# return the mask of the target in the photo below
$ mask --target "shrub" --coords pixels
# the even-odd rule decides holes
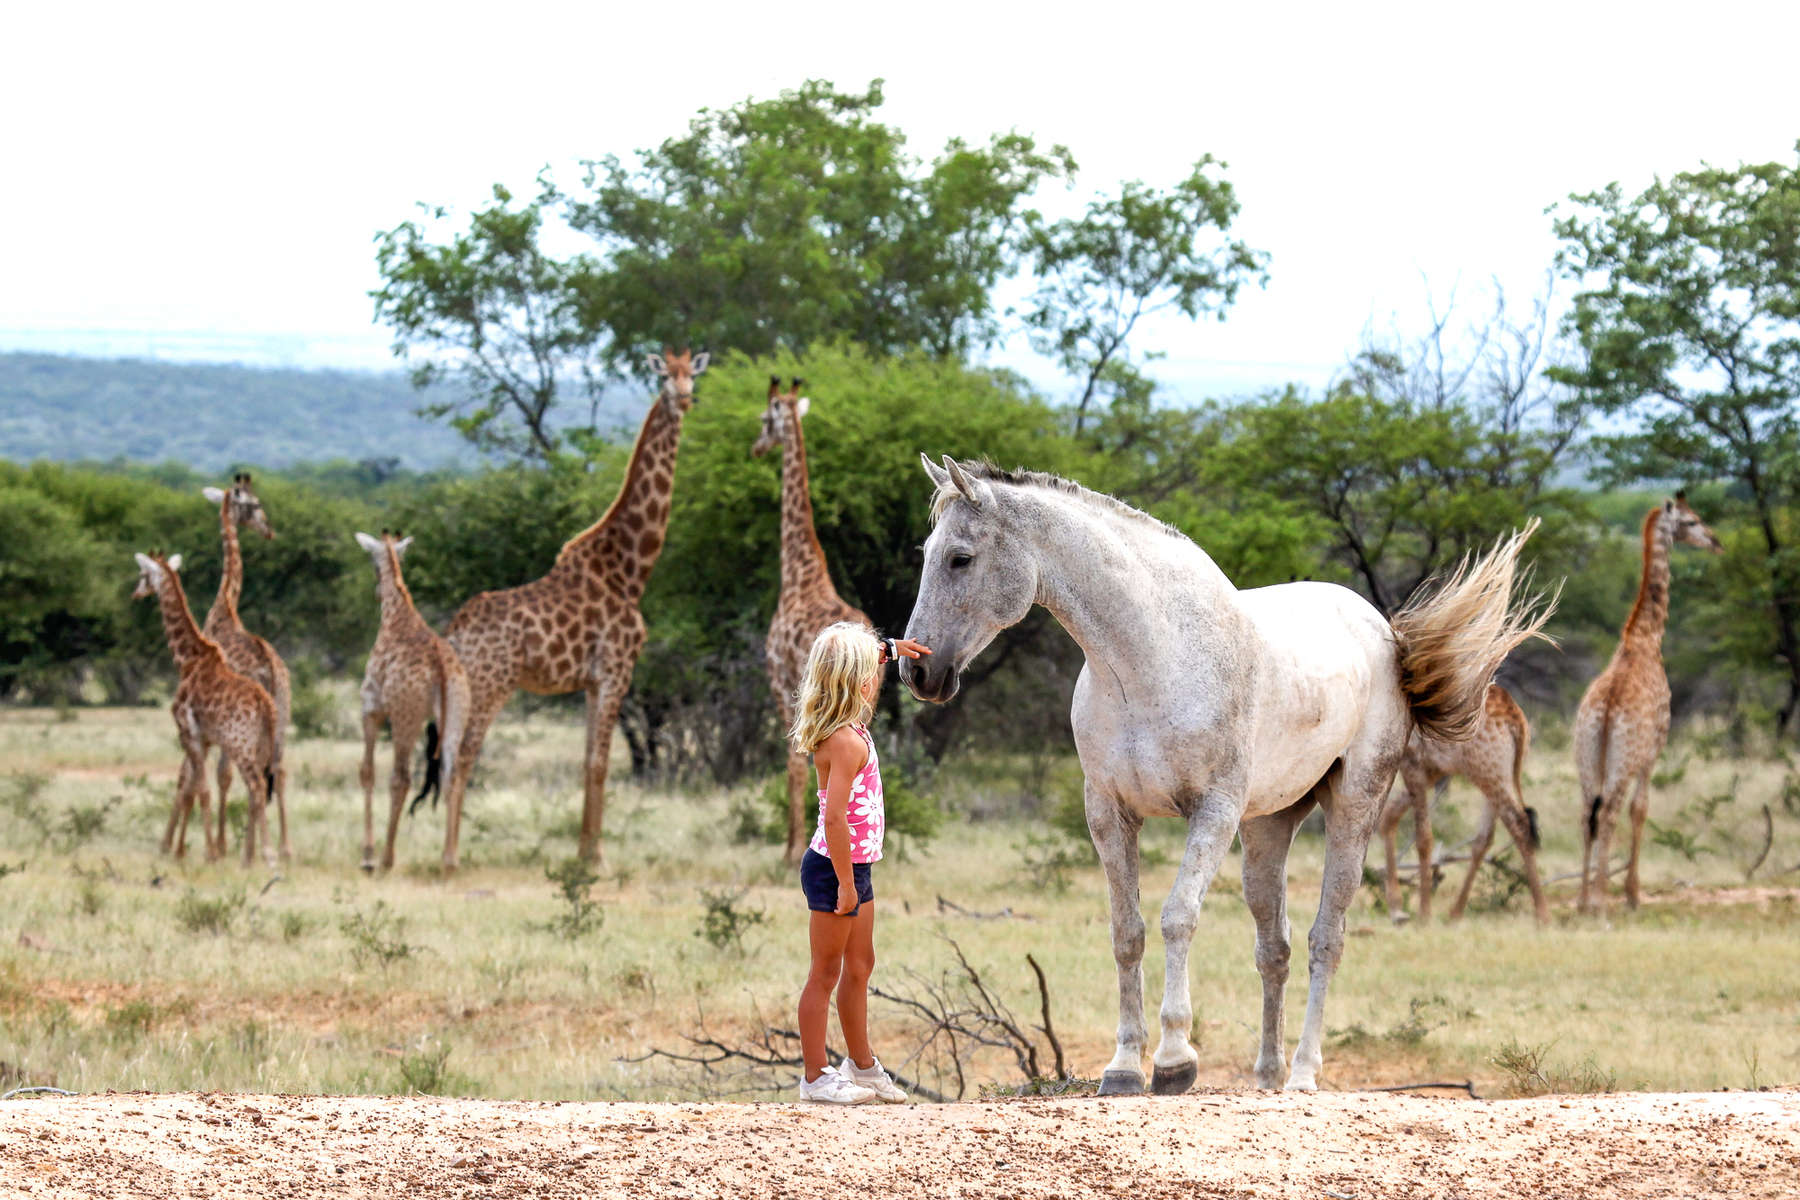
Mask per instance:
[[[227,933],[245,906],[246,896],[242,889],[216,897],[204,897],[189,887],[177,903],[176,916],[178,923],[190,933],[209,933],[215,935]]]
[[[395,914],[385,901],[378,900],[367,915],[359,910],[340,921],[340,929],[349,941],[352,958],[360,969],[372,961],[380,966],[384,972],[394,963],[412,957],[422,948],[404,940],[404,919]]]
[[[597,930],[603,922],[604,913],[598,902],[591,900],[591,890],[600,877],[590,863],[579,857],[572,857],[555,866],[545,868],[545,876],[556,885],[566,908],[548,923],[550,929],[568,940],[575,940]]]
[[[741,955],[744,951],[743,938],[745,933],[769,920],[765,910],[750,910],[738,906],[745,893],[714,892],[704,889],[701,894],[705,910],[700,926],[694,932],[720,952],[731,948]]]

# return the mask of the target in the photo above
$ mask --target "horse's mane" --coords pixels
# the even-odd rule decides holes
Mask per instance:
[[[1191,542],[1190,538],[1178,528],[1146,513],[1113,496],[1091,490],[1069,479],[1048,473],[1021,469],[1006,470],[983,458],[977,461],[959,461],[958,465],[969,477],[997,483],[1056,491],[1076,498],[1091,505],[1151,526],[1170,536]],[[951,502],[962,496],[953,483],[947,481],[939,486],[933,496],[930,508],[930,520],[934,526]]]

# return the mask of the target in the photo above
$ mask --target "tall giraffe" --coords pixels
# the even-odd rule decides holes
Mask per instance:
[[[268,841],[266,802],[279,771],[276,705],[258,683],[230,667],[220,646],[196,626],[178,577],[182,556],[134,555],[141,573],[132,598],[157,597],[168,642],[180,676],[171,709],[184,755],[169,823],[162,842],[163,851],[184,856],[188,817],[197,800],[209,862],[227,851],[225,788],[233,764],[244,778],[250,798],[243,844],[243,864],[252,865],[258,829],[263,836],[265,860],[273,868],[276,859]],[[214,744],[221,748],[218,836],[215,841],[209,821],[205,758]]]
[[[1549,912],[1534,856],[1539,844],[1536,810],[1524,805],[1520,773],[1530,740],[1530,724],[1512,696],[1501,685],[1491,684],[1488,691],[1481,725],[1468,741],[1454,743],[1428,738],[1415,729],[1408,741],[1398,772],[1404,787],[1390,795],[1379,819],[1386,855],[1386,902],[1390,913],[1397,921],[1402,913],[1396,861],[1396,830],[1401,817],[1410,809],[1413,813],[1419,869],[1419,921],[1429,922],[1434,881],[1430,811],[1433,787],[1455,775],[1465,775],[1484,795],[1484,810],[1471,851],[1468,873],[1448,915],[1452,922],[1461,916],[1493,834],[1496,817],[1504,824],[1518,849],[1539,924],[1548,924]]]
[[[1583,870],[1579,909],[1604,914],[1607,904],[1607,866],[1613,829],[1629,792],[1632,834],[1625,890],[1629,906],[1640,904],[1639,859],[1642,831],[1648,810],[1649,777],[1666,741],[1670,720],[1670,694],[1661,652],[1669,605],[1669,554],[1676,541],[1718,554],[1722,544],[1678,493],[1647,513],[1643,523],[1643,570],[1637,598],[1610,663],[1584,693],[1575,720],[1573,743],[1583,802]]]
[[[353,536],[374,562],[381,615],[380,629],[368,660],[361,689],[364,753],[359,776],[365,793],[365,835],[361,868],[371,872],[375,865],[373,815],[374,757],[381,724],[389,725],[393,748],[388,821],[381,866],[385,870],[393,867],[398,825],[411,780],[412,753],[421,730],[428,728],[426,778],[418,799],[451,781],[442,864],[446,872],[456,869],[461,795],[453,784],[456,762],[471,702],[468,678],[451,645],[437,635],[417,612],[403,578],[401,560],[414,539],[384,531],[380,540],[358,531]]]
[[[781,392],[779,376],[771,376],[760,435],[752,447],[752,455],[759,458],[778,444],[782,449],[782,495],[780,553],[781,587],[776,610],[765,644],[767,670],[784,732],[793,722],[793,700],[799,689],[809,651],[820,630],[834,623],[848,621],[869,625],[867,616],[842,600],[831,582],[827,563],[815,530],[802,422],[811,402],[799,394],[803,379],[792,378],[789,392]],[[807,755],[799,754],[789,744],[787,760],[788,818],[785,858],[796,863],[806,847],[810,829],[807,820],[806,786],[810,770]]]
[[[462,812],[462,795],[489,727],[513,692],[521,688],[537,694],[586,693],[587,727],[584,805],[578,852],[587,860],[600,858],[606,777],[612,734],[646,634],[639,602],[665,539],[682,418],[694,401],[695,378],[707,368],[708,353],[648,355],[649,364],[662,383],[642,427],[617,496],[600,520],[565,544],[547,575],[519,587],[474,595],[453,617],[445,634],[469,676],[472,706],[450,787],[452,811]]]
[[[272,697],[277,709],[276,772],[273,794],[278,814],[281,859],[291,859],[286,804],[286,780],[283,749],[291,710],[291,684],[285,663],[269,642],[247,631],[239,617],[238,606],[242,593],[243,567],[238,528],[243,525],[271,540],[275,537],[248,472],[235,473],[230,490],[205,487],[202,494],[220,509],[223,564],[218,592],[202,628],[205,635],[219,645],[232,669],[255,680]],[[230,766],[223,755],[218,766],[221,803],[228,787]]]

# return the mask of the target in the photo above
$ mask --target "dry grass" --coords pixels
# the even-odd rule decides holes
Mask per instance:
[[[556,717],[502,718],[469,801],[463,872],[438,878],[439,814],[407,822],[393,875],[361,874],[360,746],[344,739],[294,742],[290,772],[298,859],[280,877],[156,855],[177,761],[166,712],[148,709],[0,712],[0,1080],[100,1089],[368,1092],[424,1090],[502,1098],[685,1098],[718,1088],[674,1069],[620,1062],[698,1026],[742,1032],[756,1011],[785,1024],[806,967],[802,911],[777,847],[734,843],[730,796],[642,791],[616,772],[607,817],[607,863],[591,894],[605,914],[598,930],[571,939],[556,928],[571,906],[544,871],[572,853],[579,808],[580,726]],[[1601,928],[1568,913],[1573,884],[1552,888],[1559,922],[1539,933],[1521,902],[1450,928],[1392,928],[1367,889],[1350,915],[1352,937],[1329,1009],[1326,1085],[1345,1088],[1456,1076],[1497,1092],[1516,1083],[1494,1060],[1528,1049],[1550,1078],[1613,1080],[1618,1088],[1703,1089],[1800,1080],[1794,983],[1800,972],[1796,919],[1800,823],[1782,813],[1780,765],[1699,757],[1690,744],[1667,758],[1687,771],[1657,794],[1652,813],[1682,835],[1651,849],[1645,875],[1656,901]],[[879,867],[878,982],[945,968],[949,933],[1018,1012],[1036,1011],[1026,952],[1043,964],[1074,1071],[1094,1076],[1110,1053],[1116,1002],[1102,879],[1094,866],[1026,868],[1043,822],[957,815],[934,844]],[[1261,993],[1250,955],[1252,932],[1230,861],[1205,910],[1192,960],[1203,1084],[1246,1085]],[[1548,874],[1576,866],[1578,803],[1567,755],[1545,744],[1527,767],[1527,793],[1544,818]],[[1317,892],[1319,845],[1304,835],[1294,851],[1292,1031],[1304,1005],[1304,934]],[[770,914],[736,949],[701,938],[708,894],[742,894],[740,905]],[[1149,924],[1173,877],[1177,827],[1152,827],[1144,893]],[[1763,802],[1776,812],[1774,847],[1751,892],[1728,892],[1761,839]],[[1008,806],[972,773],[950,783],[958,810],[988,812]],[[1473,793],[1455,790],[1440,817],[1440,845],[1453,845],[1475,811]],[[892,1062],[907,1039],[905,1022],[890,1014],[879,1021],[877,1047]],[[1145,976],[1152,1004],[1161,992],[1161,947],[1153,933]],[[940,894],[971,910],[1016,914],[984,921],[938,911]],[[1735,799],[1702,810],[1735,779]],[[1068,766],[1056,766],[1047,787],[1066,787]],[[1010,1067],[995,1058],[981,1072],[1002,1079]]]

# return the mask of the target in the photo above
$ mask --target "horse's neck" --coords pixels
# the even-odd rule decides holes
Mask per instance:
[[[1076,496],[1045,496],[1026,534],[1037,556],[1038,599],[1079,643],[1090,663],[1106,663],[1121,671],[1130,663],[1134,674],[1146,680],[1158,674],[1151,666],[1169,655],[1172,614],[1216,613],[1235,607],[1235,589],[1200,548],[1143,520],[1097,508]]]

